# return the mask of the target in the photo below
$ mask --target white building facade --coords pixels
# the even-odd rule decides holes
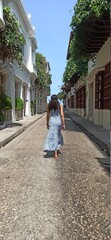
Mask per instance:
[[[13,14],[20,23],[20,30],[19,28],[20,34],[21,32],[24,37],[25,41],[25,43],[23,47],[23,65],[22,70],[15,60],[12,66],[8,66],[4,68],[1,67],[0,74],[0,85],[1,83],[6,91],[6,94],[11,97],[12,103],[12,115],[11,120],[13,123],[17,119],[15,107],[15,99],[16,97],[20,97],[23,101],[23,106],[22,117],[31,115],[31,100],[34,100],[35,93],[33,92],[35,91],[33,87],[35,79],[37,78],[37,71],[35,65],[35,53],[37,48],[37,44],[34,31],[26,14],[22,3],[21,0],[3,0],[5,1],[0,0],[0,25],[1,27],[4,23],[3,18],[3,7],[5,6],[9,6],[12,14]]]

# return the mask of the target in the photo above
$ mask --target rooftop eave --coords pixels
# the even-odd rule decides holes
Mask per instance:
[[[88,53],[98,53],[98,52],[104,44],[106,40],[110,37],[110,17],[107,13],[107,15],[104,15],[102,19],[95,22],[93,26],[92,25],[92,29],[88,29],[87,27],[88,32],[89,30],[88,36],[86,40],[86,48]]]
[[[77,83],[78,79],[79,79],[79,75],[76,73],[74,73],[71,78],[70,81],[71,85],[75,85],[73,84]]]

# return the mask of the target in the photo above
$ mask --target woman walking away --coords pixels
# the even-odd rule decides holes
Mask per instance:
[[[48,134],[46,138],[45,144],[44,147],[44,151],[54,151],[54,157],[57,158],[58,156],[58,151],[60,146],[63,145],[63,137],[61,133],[61,129],[65,130],[65,125],[64,114],[62,105],[58,102],[57,95],[52,95],[51,98],[51,100],[48,105],[47,110],[47,115],[46,119],[47,123],[47,129],[49,129]]]

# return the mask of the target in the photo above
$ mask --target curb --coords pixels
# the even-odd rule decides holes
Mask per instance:
[[[67,113],[68,117],[70,117],[71,120],[78,126],[79,126],[80,129],[94,141],[100,148],[110,156],[110,146],[109,146],[102,141],[97,137],[89,131],[83,126],[79,123],[77,122]]]
[[[22,133],[32,125],[43,117],[45,114],[41,115],[43,116],[38,117],[38,118],[27,125],[23,127],[14,133],[10,136],[8,137],[4,140],[0,142],[0,148],[3,147],[15,138]]]

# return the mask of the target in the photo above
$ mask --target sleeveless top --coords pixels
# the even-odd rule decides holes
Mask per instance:
[[[50,112],[51,116],[60,116],[60,111],[59,110],[55,110],[55,112],[53,108]]]

